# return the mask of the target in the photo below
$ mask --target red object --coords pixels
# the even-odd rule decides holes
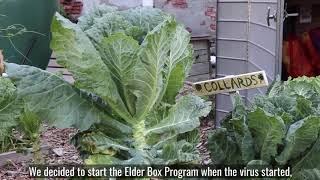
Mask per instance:
[[[211,31],[212,30],[216,30],[216,25],[214,24],[210,24]]]
[[[304,32],[301,39],[307,55],[310,60],[310,61],[312,65],[315,70],[316,75],[319,75],[320,71],[320,55],[317,51],[312,41],[308,32]]]
[[[63,7],[66,13],[71,20],[75,20],[79,17],[81,13],[83,8],[83,4],[82,1],[76,0],[60,0],[60,3]]]
[[[285,46],[288,42],[286,50],[285,48],[284,51],[284,62],[288,64],[286,65],[287,69],[288,75],[294,78],[301,76],[306,76],[310,77],[315,76],[311,62],[308,59],[305,53],[301,43],[296,37],[291,37],[285,42]]]
[[[171,0],[171,4],[175,7],[180,8],[188,8],[188,5],[186,0]]]
[[[216,13],[215,12],[215,8],[213,7],[208,7],[205,12],[205,16],[207,16],[214,17]]]

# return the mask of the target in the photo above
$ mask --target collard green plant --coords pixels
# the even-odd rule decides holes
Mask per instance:
[[[120,32],[132,37],[140,43],[144,40],[144,36],[164,20],[169,15],[165,13],[158,9],[144,7],[140,7],[126,10],[120,11],[116,7],[104,5],[99,5],[92,10],[85,14],[79,18],[79,26],[86,34],[95,45],[99,44],[101,40],[105,37],[109,36],[115,33]]]
[[[127,132],[117,133],[107,130],[109,126],[107,122],[96,124],[90,129],[90,133],[85,133],[74,140],[81,151],[90,155],[86,162],[91,163],[117,164],[118,163],[139,164],[189,162],[198,160],[198,156],[195,152],[194,144],[182,137],[188,136],[200,125],[199,117],[208,115],[210,109],[209,104],[194,95],[185,96],[176,102],[175,98],[183,84],[185,78],[193,60],[189,34],[185,29],[172,18],[168,16],[163,16],[163,21],[149,32],[145,36],[142,42],[126,33],[131,29],[134,22],[139,22],[139,28],[146,30],[142,25],[149,24],[152,28],[154,19],[143,19],[139,20],[135,17],[136,10],[103,14],[101,18],[95,19],[91,28],[87,30],[79,25],[74,24],[59,15],[55,17],[52,26],[52,32],[53,38],[51,46],[57,56],[58,62],[68,69],[75,76],[75,86],[82,91],[98,96],[112,112],[108,115],[128,127],[122,129]],[[98,22],[102,18],[106,18],[102,23],[109,24],[116,21],[107,19],[119,18],[120,22],[131,24],[128,26],[117,23],[118,26],[105,25]],[[128,14],[137,19],[127,22],[121,19],[121,14]],[[88,33],[93,29],[111,33]],[[139,9],[142,15],[154,10]],[[104,26],[101,28],[94,28],[97,26]],[[111,32],[109,27],[114,28]]]
[[[275,167],[283,167],[290,166],[292,169],[293,179],[299,179],[303,177],[307,179],[319,179],[320,141],[320,116],[319,111],[320,103],[320,78],[310,78],[303,77],[285,82],[276,81],[269,91],[267,95],[262,95],[256,96],[251,107],[245,107],[239,94],[233,97],[235,107],[232,113],[232,117],[224,120],[222,128],[214,130],[209,140],[209,149],[211,150],[213,162],[217,164],[235,165],[236,164],[245,165],[259,161]]]
[[[43,160],[41,150],[41,143],[40,139],[41,129],[41,121],[39,117],[36,114],[29,110],[30,109],[26,106],[19,119],[17,129],[25,135],[30,141],[31,144],[32,142],[32,149],[34,153],[34,163],[38,164],[42,164],[43,162]]]
[[[14,129],[25,135],[28,140],[35,140],[38,133],[40,120],[46,120],[51,124],[58,127],[69,127],[73,126],[83,130],[88,129],[92,123],[97,122],[103,119],[108,119],[108,117],[90,102],[83,98],[79,92],[75,91],[73,87],[59,77],[55,75],[34,67],[26,66],[21,66],[16,64],[6,63],[5,66],[5,71],[9,78],[0,77],[0,136],[1,150],[2,152],[15,149],[19,146],[20,142],[12,136],[12,130]]]
[[[199,118],[208,114],[211,108],[209,103],[191,94],[176,100],[177,95],[191,66],[193,59],[189,33],[171,17],[167,15],[162,16],[162,20],[155,24],[154,19],[142,18],[138,20],[133,19],[128,21],[131,25],[119,31],[113,26],[103,26],[102,28],[115,28],[113,32],[99,34],[93,38],[93,34],[88,33],[81,19],[79,24],[75,24],[58,14],[53,18],[52,29],[52,39],[51,46],[57,57],[58,63],[67,68],[73,75],[75,79],[74,85],[69,84],[56,75],[33,67],[10,64],[6,64],[6,72],[16,89],[17,98],[24,99],[31,111],[55,126],[64,128],[73,126],[82,130],[73,140],[84,156],[86,164],[166,164],[198,162],[199,158],[195,145],[198,139]],[[97,15],[103,17],[119,18],[118,14],[125,14],[132,17],[141,15],[135,13],[139,10],[143,14],[150,11],[159,12],[159,10],[144,9],[116,12],[113,16],[109,13]],[[140,28],[143,35],[138,38],[127,33],[132,27],[134,22],[138,23],[135,28]],[[85,18],[88,24],[93,23],[91,27],[96,27],[98,21],[94,14]],[[140,27],[145,24],[148,28]]]

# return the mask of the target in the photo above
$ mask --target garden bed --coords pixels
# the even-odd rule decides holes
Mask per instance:
[[[83,163],[80,157],[78,152],[74,146],[69,143],[70,138],[78,131],[70,128],[68,129],[63,129],[49,128],[41,134],[41,141],[47,143],[42,149],[44,162],[46,165],[79,164],[79,165]],[[0,179],[30,179],[28,176],[28,166],[33,163],[32,154],[26,155],[13,152],[7,152],[9,153],[4,153],[0,155],[0,175]],[[1,159],[10,159],[9,161]],[[2,162],[6,162],[3,165]]]

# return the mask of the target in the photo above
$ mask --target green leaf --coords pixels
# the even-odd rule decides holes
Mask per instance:
[[[121,117],[127,121],[133,123],[132,117],[121,97],[114,82],[111,77],[109,70],[102,60],[98,52],[91,43],[89,39],[79,27],[57,14],[53,21],[51,29],[53,38],[51,42],[51,48],[54,50],[57,57],[58,63],[67,68],[73,75],[75,79],[75,86],[86,91],[96,94],[109,104],[110,107]]]
[[[79,16],[78,23],[79,25],[84,31],[92,27],[95,23],[96,22],[94,22],[96,18],[100,18],[101,17],[105,14],[111,13],[115,13],[117,11],[117,7],[105,5],[106,4],[100,4],[102,5],[95,6],[94,9],[91,10],[80,17]]]
[[[103,154],[107,155],[114,156],[120,151],[122,150],[124,151],[128,151],[131,149],[122,143],[125,143],[123,142],[118,141],[121,139],[116,140],[119,142],[117,142],[109,137],[100,132],[98,132],[96,133],[86,134],[81,140],[81,150],[89,152],[93,154]]]
[[[287,130],[294,121],[293,120],[293,115],[292,115],[288,113],[284,112],[281,116],[281,117],[284,122],[286,126],[286,128]]]
[[[270,165],[266,162],[261,160],[253,160],[249,162],[248,162],[247,166],[265,166]]]
[[[213,131],[213,132],[209,138],[208,143],[208,149],[209,149],[211,153],[212,161],[215,163],[213,164],[222,165],[220,164],[227,165],[242,164],[242,159],[240,150],[237,145],[235,141],[232,137],[228,136],[228,133],[226,129],[222,128]]]
[[[31,112],[29,108],[25,106],[23,114],[20,117],[18,123],[19,121],[19,129],[21,129],[24,134],[33,141],[34,141],[40,136],[41,120],[35,113]]]
[[[246,163],[254,159],[255,155],[253,140],[251,133],[248,128],[245,121],[245,117],[244,117],[240,119],[233,119],[229,122],[232,124],[233,129],[234,137],[240,149],[242,155],[242,159],[244,163]]]
[[[193,145],[190,143],[184,140],[180,140],[182,141],[177,141],[179,142],[165,144],[162,151],[160,156],[159,157],[165,161],[165,164],[177,164],[183,162],[192,162],[196,163],[199,162],[200,158],[199,154],[195,154],[193,149]],[[191,148],[193,150],[189,151],[187,150]]]
[[[139,7],[135,8],[131,8],[120,12],[122,16],[134,26],[141,28],[146,34],[151,31],[158,25],[163,22],[166,17],[168,15],[159,9],[147,7]]]
[[[300,171],[304,169],[311,169],[315,168],[320,169],[320,163],[319,165],[320,157],[320,139],[318,136],[318,138],[311,148],[307,151],[298,159],[297,159],[293,162],[292,163],[292,172],[295,173]]]
[[[131,115],[134,116],[136,111],[135,106],[135,102],[136,98],[133,93],[133,89],[130,86],[131,81],[133,81],[135,72],[134,71],[135,66],[136,66],[138,61],[137,52],[139,48],[138,42],[133,39],[132,38],[120,33],[119,33],[104,39],[100,45],[100,50],[102,59],[107,66],[110,70],[112,78],[115,83],[120,94],[123,99],[123,101],[128,109]]]
[[[182,29],[173,19],[168,19],[168,20],[159,25],[151,32],[149,32],[141,46],[141,51],[139,52],[140,62],[137,67],[133,84],[136,90],[137,102],[136,106],[141,108],[137,109],[137,118],[141,119],[146,116],[147,113],[152,110],[153,106],[158,106],[166,93],[168,85],[172,70],[181,62],[188,64],[190,63],[190,49],[188,43],[190,39],[189,35],[186,30]],[[175,88],[170,93],[177,94],[179,89]],[[176,34],[181,36],[177,39]]]
[[[300,180],[304,179],[311,180],[319,180],[320,178],[320,170],[318,169],[303,169],[305,170],[300,171],[297,173],[293,175],[292,179],[295,180]]]
[[[307,99],[300,97],[298,97],[296,101],[297,101],[297,102],[294,112],[296,120],[297,119],[303,119],[311,115],[315,114],[315,108],[312,107],[312,102]]]
[[[269,86],[267,94],[269,97],[273,97],[274,95],[278,95],[283,89],[281,78],[282,77],[278,76],[277,75],[276,80],[274,80],[270,86]]]
[[[233,107],[232,117],[235,118],[242,118],[247,114],[246,111],[245,104],[240,94],[236,93],[230,95],[231,97],[231,99]]]
[[[248,126],[252,134],[256,147],[256,151],[259,153],[262,160],[267,162],[267,163],[271,161],[271,159],[277,155],[277,149],[278,145],[282,144],[282,140],[285,136],[285,127],[284,123],[281,118],[267,115],[262,109],[258,108],[258,109],[248,114]]]
[[[133,8],[126,10],[118,11],[117,8],[104,5],[99,5],[94,9],[79,18],[79,25],[82,29],[95,44],[99,44],[103,37],[107,37],[115,33],[120,32],[124,33],[127,35],[131,36],[140,43],[141,43],[146,35],[150,31],[159,24],[164,21],[167,15],[159,9],[145,7],[141,7]]]
[[[309,99],[316,93],[313,87],[312,83],[308,83],[308,81],[294,80],[290,81],[288,81],[286,86],[285,87],[284,91],[291,95],[292,96],[301,96],[307,99]]]
[[[164,87],[159,97],[165,102],[169,103],[173,103],[175,98],[182,87],[184,82],[193,63],[193,50],[191,45],[189,45],[190,40],[190,36],[189,32],[185,30],[185,29],[182,25],[176,24],[174,30],[170,32],[170,35],[171,43],[167,45],[171,47],[170,48],[168,54],[168,58],[165,64],[165,71],[166,73],[164,77]],[[172,21],[171,24],[175,24]]]
[[[191,58],[187,60],[189,61],[182,61],[178,63],[177,64],[175,68],[173,68],[170,74],[170,76],[168,76],[167,87],[163,98],[162,101],[170,104],[174,104],[176,99],[176,97],[180,90],[183,86],[184,85],[184,81],[186,77],[187,76],[192,64],[192,60]],[[189,52],[192,52],[190,49]]]
[[[147,7],[138,7],[136,8],[131,8],[127,10],[122,11],[121,10],[119,14],[127,21],[131,24],[131,26],[127,32],[128,35],[132,34],[133,30],[137,32],[139,32],[134,37],[137,41],[142,42],[145,36],[149,32],[153,30],[156,26],[160,24],[165,20],[168,15],[159,9]]]
[[[24,66],[8,63],[6,65],[6,72],[16,87],[19,98],[23,99],[32,112],[36,113],[41,119],[46,120],[55,126],[64,128],[65,127],[75,127],[84,130],[88,129],[93,124],[105,120],[105,121],[112,120],[108,115],[101,111],[92,104],[79,96],[74,90],[72,86],[56,75],[50,73],[31,66]]]
[[[188,132],[200,126],[199,118],[207,115],[211,110],[209,102],[206,102],[200,98],[192,95],[188,95],[179,100],[176,105],[171,108],[169,112],[167,117],[163,119],[158,119],[159,121],[155,126],[148,128],[145,133],[146,135],[151,134],[162,134],[173,131],[177,132],[178,134]]]
[[[291,125],[287,133],[286,138],[285,147],[281,154],[275,159],[281,164],[286,164],[288,160],[293,159],[297,157],[301,154],[305,152],[317,139],[319,134],[320,126],[320,118],[318,117],[309,117],[305,119],[297,122]]]
[[[11,133],[11,129],[17,125],[18,120],[22,113],[24,106],[22,101],[18,99],[17,98],[17,91],[14,85],[10,80],[6,78],[0,77],[0,142],[3,142],[5,137],[9,135]]]
[[[125,18],[121,16],[117,13],[106,13],[108,14],[104,14],[101,18],[95,18],[94,23],[91,27],[84,31],[86,34],[90,39],[95,46],[99,46],[99,45],[104,38],[105,37],[107,37],[116,33],[126,33],[126,32],[131,26],[131,25]]]
[[[90,155],[86,160],[85,158],[85,164],[88,165],[103,165],[101,164],[108,165],[117,165],[121,164],[121,160],[118,159],[111,156],[100,154]]]

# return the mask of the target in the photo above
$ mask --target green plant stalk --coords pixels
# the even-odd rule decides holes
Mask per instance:
[[[34,157],[34,163],[37,164],[43,164],[43,160],[41,150],[40,139],[38,135],[37,138],[36,137],[33,141],[33,145],[32,149],[33,147]]]
[[[145,131],[146,133],[145,124],[144,120],[143,120],[138,123],[134,125],[133,126],[133,136],[135,140],[136,146],[136,147],[138,150],[143,151],[147,145],[146,140],[144,133]]]

